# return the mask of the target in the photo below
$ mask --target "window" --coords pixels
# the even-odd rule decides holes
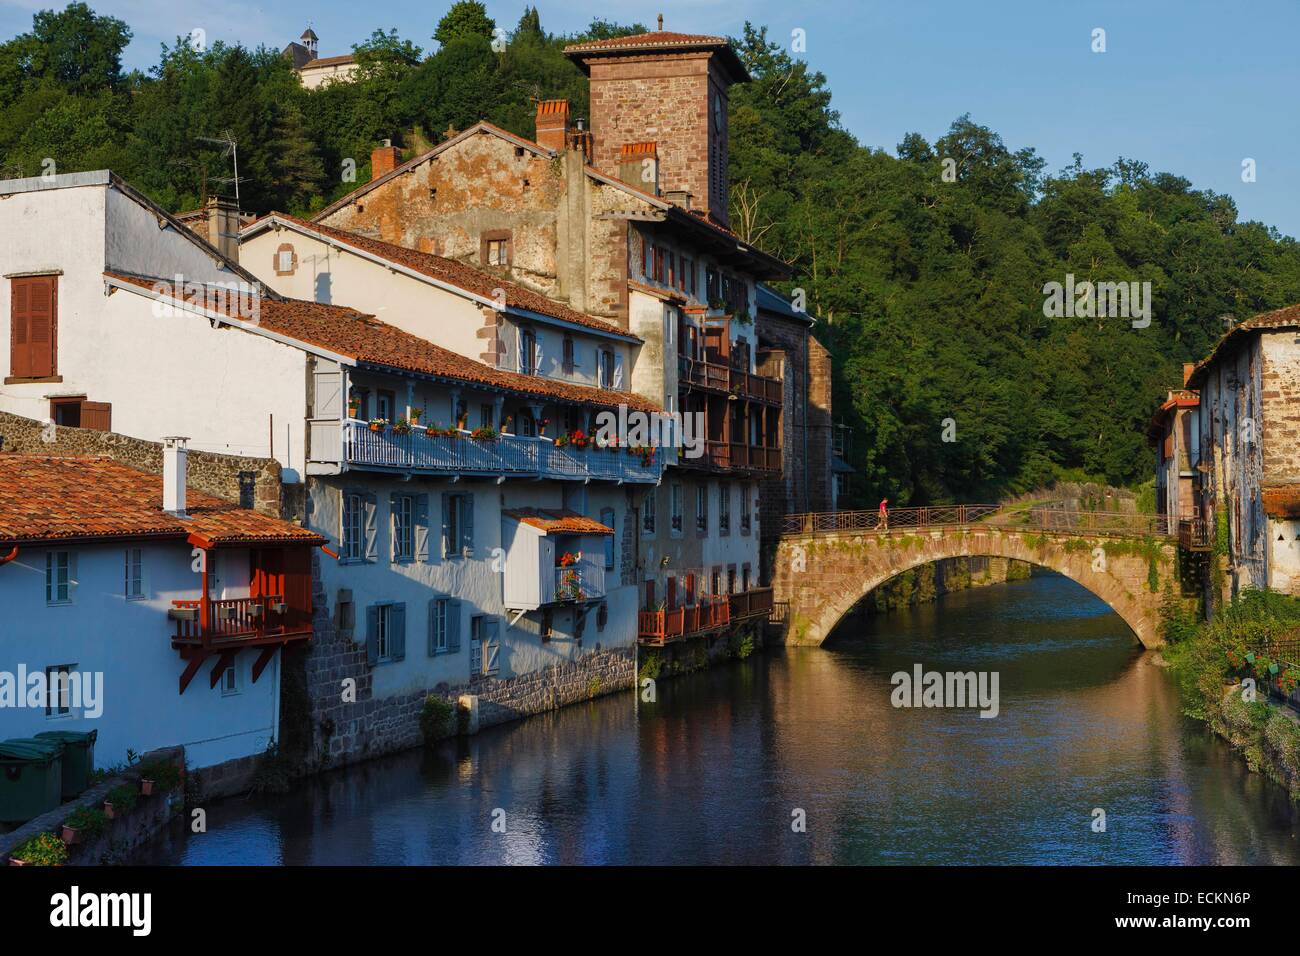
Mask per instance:
[[[751,564],[747,562],[742,565],[741,578],[741,590],[746,592],[750,590],[751,584]]]
[[[604,631],[607,625],[608,619],[608,607],[607,602],[602,601],[599,606],[597,612],[597,631]]]
[[[361,561],[364,557],[364,521],[365,497],[359,492],[346,492],[343,496],[342,529],[341,538],[341,557],[350,561]]]
[[[511,240],[511,233],[507,230],[492,230],[482,233],[480,241],[480,258],[482,263],[490,267],[505,268],[510,266],[512,257]]]
[[[736,593],[737,573],[736,565],[732,564],[727,567],[727,593],[732,594]]]
[[[131,548],[124,551],[124,595],[128,600],[144,598],[142,566],[142,548]]]
[[[666,282],[671,287],[676,284],[677,266],[676,252],[669,252],[667,258]]]
[[[293,245],[288,243],[283,243],[277,247],[275,258],[275,275],[292,275],[296,271],[297,263],[297,257]]]
[[[562,369],[565,374],[572,374],[576,367],[574,343],[572,336],[565,335],[563,339],[562,350]]]
[[[740,512],[741,530],[742,534],[749,534],[751,529],[751,504],[747,488],[742,487]]]
[[[392,495],[392,561],[408,562],[414,559],[415,541],[414,525],[415,521],[415,500],[413,495]]]
[[[731,495],[731,487],[729,483],[719,483],[719,529],[721,534],[728,534],[730,529]]]
[[[220,679],[221,691],[222,696],[230,696],[237,695],[240,690],[236,665],[233,661],[223,672]]]
[[[499,640],[498,635],[499,621],[476,615],[471,620],[471,675],[491,675],[499,672]]]
[[[604,553],[605,561],[604,566],[606,570],[612,570],[615,565],[615,535],[611,534],[604,536]],[[600,510],[600,523],[613,529],[615,521],[615,512],[613,508],[605,508]]]
[[[516,416],[516,428],[517,434],[523,437],[536,437],[537,433],[536,422],[531,412],[526,410],[521,409]]]
[[[450,606],[452,602],[446,598],[435,598],[430,601],[429,614],[429,655],[432,656],[450,651]]]
[[[74,664],[53,666],[45,668],[46,688],[47,694],[45,712],[47,717],[69,716],[71,703],[70,682]]]
[[[659,282],[663,282],[665,278],[666,259],[664,250],[660,247],[656,245],[653,252],[653,279]]]
[[[645,534],[653,536],[656,532],[656,489],[651,488],[646,494],[643,500],[642,513],[642,529]]]
[[[531,330],[520,330],[519,337],[519,371],[524,374],[535,375],[538,371],[536,334]]]
[[[710,593],[715,596],[719,596],[723,593],[721,589],[722,574],[722,570],[720,566],[716,566],[712,569],[711,576],[711,582]]]
[[[489,240],[487,244],[487,264],[494,266],[504,266],[508,265],[507,243],[505,240]]]
[[[352,402],[355,402],[357,410],[354,416],[357,420],[366,421],[370,420],[370,393],[368,389],[362,388],[351,388]]]
[[[491,428],[495,427],[495,413],[494,406],[489,403],[483,403],[480,407],[480,425],[485,428]]]
[[[647,238],[643,240],[644,259],[643,266],[643,276],[648,280],[653,277],[653,246]]]
[[[681,483],[673,483],[671,486],[671,507],[670,522],[672,530],[678,532],[683,531],[683,493]]]
[[[57,374],[57,275],[16,277],[11,279],[11,329],[10,374],[13,379],[54,378]]]
[[[614,354],[612,350],[602,349],[599,352],[598,387],[605,389],[612,388],[614,379]]]
[[[72,562],[71,551],[48,551],[46,555],[46,573],[45,577],[46,593],[46,601],[47,605],[69,604],[71,600],[72,574]]]
[[[395,393],[387,390],[378,390],[377,395],[376,410],[378,418],[390,422],[394,421],[394,417],[396,405]]]
[[[373,665],[404,660],[405,653],[405,630],[406,608],[404,603],[387,602],[373,605],[367,608],[367,654],[368,662]]]
[[[473,519],[472,494],[460,493],[444,493],[442,497],[443,509],[443,557],[455,559],[471,555],[473,551]]]
[[[697,485],[696,506],[696,528],[698,533],[707,533],[708,527],[708,486],[704,484]]]

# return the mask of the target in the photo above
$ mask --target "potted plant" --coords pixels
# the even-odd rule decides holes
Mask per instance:
[[[79,807],[62,823],[62,839],[65,844],[72,845],[80,843],[99,835],[107,827],[107,817],[103,810],[97,808]]]
[[[155,760],[143,765],[139,768],[141,776],[141,793],[145,796],[149,796],[156,792],[167,792],[176,788],[180,782],[180,770],[175,763],[167,760]]]
[[[398,418],[393,424],[392,429],[394,434],[401,435],[409,434],[411,430],[411,424],[406,418]]]
[[[562,434],[555,439],[554,444],[558,447],[566,447],[570,442],[568,435]]]
[[[112,789],[106,796],[104,804],[104,813],[108,819],[115,819],[120,815],[128,814],[137,805],[139,793],[129,785],[123,784]]]
[[[417,408],[413,407],[409,409],[409,419],[411,426],[418,426],[423,413],[423,408]]]
[[[356,419],[359,413],[360,405],[359,399],[354,397],[349,399],[348,404],[348,417],[351,419]]]
[[[58,837],[51,833],[41,833],[24,842],[10,855],[9,864],[15,866],[61,866],[67,863],[68,857],[67,845]]]
[[[368,426],[370,431],[378,433],[383,432],[389,423],[385,418],[374,418],[369,421]]]
[[[471,431],[470,438],[476,441],[484,442],[488,442],[497,440],[498,434],[496,430],[489,426],[481,426]]]

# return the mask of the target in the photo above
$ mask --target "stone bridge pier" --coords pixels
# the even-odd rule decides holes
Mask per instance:
[[[775,601],[787,603],[785,638],[790,645],[820,645],[846,613],[867,594],[896,575],[927,563],[958,557],[991,556],[1013,559],[1048,568],[1072,579],[1106,602],[1128,625],[1145,648],[1162,646],[1160,611],[1167,582],[1171,582],[1176,596],[1182,593],[1177,579],[1176,542],[1164,537],[1121,537],[1071,532],[1024,530],[976,524],[965,527],[911,529],[904,531],[837,531],[811,534],[787,533],[780,539],[772,569]]]

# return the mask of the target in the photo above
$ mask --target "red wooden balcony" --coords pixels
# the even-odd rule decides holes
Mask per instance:
[[[639,612],[638,626],[639,638],[642,643],[661,646],[672,641],[693,637],[730,624],[730,603],[727,596],[703,597],[693,605]]]
[[[263,597],[216,600],[208,599],[206,613],[203,600],[174,600],[171,615],[177,626],[172,642],[174,647],[193,646],[217,647],[233,643],[249,646],[269,639],[277,644],[291,637],[310,637],[312,630],[310,611],[289,607],[281,595]]]
[[[764,475],[776,475],[782,471],[782,453],[780,448],[772,448],[735,442],[705,441],[703,454],[696,458],[683,457],[679,460],[682,465],[688,467],[700,467],[716,471],[742,472]]]
[[[730,605],[730,618],[732,622],[753,618],[761,618],[766,619],[770,617],[774,606],[772,587],[765,588],[754,588],[728,596]]]

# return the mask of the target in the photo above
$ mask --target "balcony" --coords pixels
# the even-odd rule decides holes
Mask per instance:
[[[767,619],[771,616],[774,605],[772,588],[752,588],[746,591],[729,595],[731,621],[736,622],[753,618]]]
[[[182,695],[208,657],[220,657],[211,672],[211,686],[215,687],[222,674],[231,665],[238,651],[248,648],[261,650],[252,667],[252,681],[256,683],[278,648],[294,642],[311,640],[312,634],[312,615],[309,596],[305,607],[294,606],[279,594],[258,597],[223,599],[174,600],[167,616],[177,625],[170,642],[187,664],[179,679],[179,691]]]
[[[400,433],[389,427],[374,431],[366,422],[352,419],[341,422],[312,421],[312,462],[355,468],[450,475],[478,474],[487,476],[577,480],[605,480],[635,483],[653,483],[659,480],[665,456],[656,448],[648,456],[623,449],[578,448],[557,445],[549,438],[502,434],[487,440],[472,439],[466,430],[431,435],[421,426]]]
[[[638,613],[638,638],[641,643],[654,646],[662,646],[673,641],[695,637],[726,626],[731,622],[729,596],[701,597],[694,605],[643,611]]]
[[[720,393],[726,393],[748,400],[754,400],[777,405],[782,404],[784,384],[781,380],[758,375],[732,366],[679,355],[679,383],[702,388]]]
[[[695,458],[683,457],[678,462],[685,467],[698,467],[713,471],[753,473],[762,477],[780,475],[782,468],[782,453],[780,448],[771,448],[732,442],[705,441],[702,456]]]
[[[605,567],[600,563],[584,558],[569,567],[556,566],[553,570],[555,578],[552,602],[557,603],[590,601],[603,599],[605,595]]]
[[[1190,552],[1210,552],[1213,546],[1211,522],[1201,518],[1185,518],[1178,521],[1178,539],[1180,548]]]

